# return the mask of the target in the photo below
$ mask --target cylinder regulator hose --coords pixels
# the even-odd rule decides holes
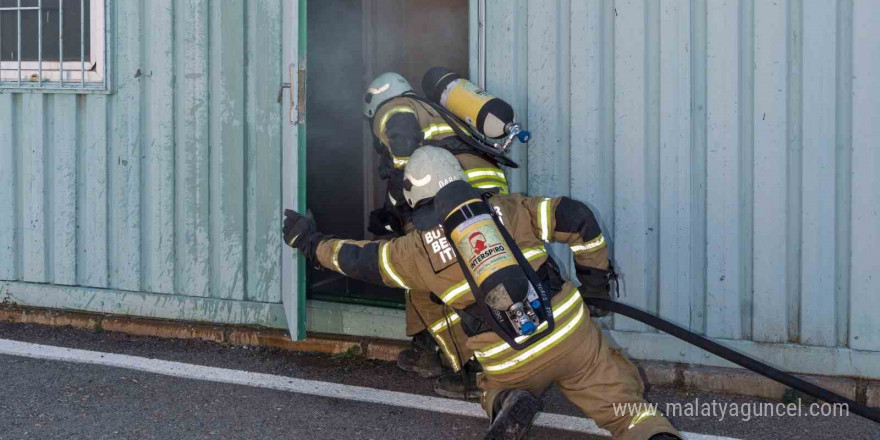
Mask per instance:
[[[653,327],[699,348],[803,393],[826,402],[847,405],[848,409],[854,413],[875,422],[880,423],[880,411],[857,402],[823,388],[717,343],[673,323],[636,308],[610,299],[589,297],[583,296],[585,303],[601,309],[617,313]]]

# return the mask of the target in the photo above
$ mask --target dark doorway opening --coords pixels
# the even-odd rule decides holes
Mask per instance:
[[[384,183],[376,176],[377,159],[368,122],[363,116],[363,94],[370,81],[381,72],[395,71],[407,78],[417,92],[421,93],[421,77],[432,66],[443,65],[464,74],[468,72],[468,0],[322,0],[309,3],[307,15],[307,77],[308,105],[306,138],[307,158],[307,204],[323,233],[354,239],[374,239],[366,229],[369,211],[381,205],[384,194]],[[331,271],[309,268],[307,275],[307,298],[397,307],[403,304],[403,294],[401,290],[379,287],[348,279]]]

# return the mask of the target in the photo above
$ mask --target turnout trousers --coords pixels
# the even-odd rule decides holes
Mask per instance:
[[[611,347],[597,324],[587,316],[563,341],[537,354],[536,358],[508,371],[484,371],[477,382],[481,389],[481,404],[492,420],[494,400],[500,391],[511,389],[527,390],[538,398],[551,384],[556,384],[568,399],[576,405],[600,427],[610,431],[615,439],[628,440],[646,440],[656,434],[667,433],[682,437],[663,415],[644,401],[643,396],[644,387],[636,367],[619,352]],[[558,295],[554,299],[554,310],[558,299],[565,295]],[[578,296],[581,307],[583,303]]]
[[[408,336],[412,336],[424,330],[428,330],[442,352],[445,359],[454,371],[459,371],[462,365],[468,361],[473,355],[473,351],[467,347],[467,337],[461,327],[460,318],[451,307],[438,304],[431,299],[431,293],[426,291],[412,290],[406,293],[406,332]]]

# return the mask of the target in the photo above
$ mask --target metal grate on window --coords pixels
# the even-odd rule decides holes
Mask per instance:
[[[105,89],[104,0],[0,0],[0,88],[63,89]]]

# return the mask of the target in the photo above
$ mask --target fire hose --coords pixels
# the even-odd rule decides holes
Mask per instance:
[[[610,299],[589,297],[584,296],[584,301],[589,305],[628,317],[669,334],[681,340],[747,369],[801,392],[805,394],[829,403],[846,405],[850,411],[874,422],[880,423],[880,411],[835,393],[780,370],[758,360],[724,346],[673,323],[636,308]]]

